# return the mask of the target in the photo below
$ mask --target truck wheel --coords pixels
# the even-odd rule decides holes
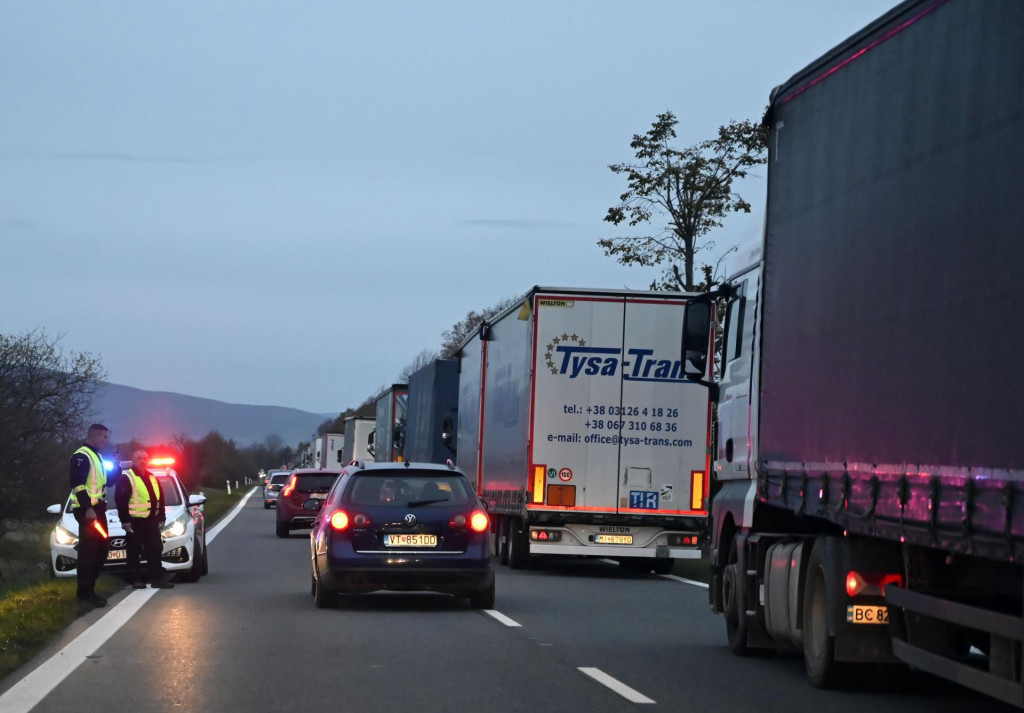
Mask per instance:
[[[733,654],[742,655],[749,653],[746,638],[747,631],[744,602],[745,598],[743,589],[744,575],[739,569],[737,543],[734,539],[731,545],[728,563],[724,569],[722,586],[724,610],[729,647]]]
[[[529,546],[527,529],[521,518],[510,517],[508,529],[508,564],[511,569],[526,569],[529,564]]]
[[[503,516],[500,521],[498,529],[498,556],[500,564],[505,565],[509,565],[509,553],[510,529],[511,517]]]
[[[834,637],[828,633],[828,617],[829,605],[823,547],[815,546],[812,550],[808,565],[804,587],[803,624],[803,646],[806,672],[813,686],[820,688],[833,688],[842,677],[842,665],[834,660]]]

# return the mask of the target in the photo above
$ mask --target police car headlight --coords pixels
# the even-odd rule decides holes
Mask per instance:
[[[166,538],[178,537],[185,534],[187,528],[186,524],[187,520],[187,513],[176,518],[165,526],[161,534]]]
[[[55,540],[58,544],[66,546],[72,546],[78,543],[78,537],[75,535],[61,524],[57,524],[54,531]]]

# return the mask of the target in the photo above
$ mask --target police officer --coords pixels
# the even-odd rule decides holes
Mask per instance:
[[[107,600],[95,593],[94,586],[109,549],[106,515],[105,488],[107,480],[101,453],[109,441],[109,429],[101,424],[95,423],[90,426],[84,443],[72,456],[70,462],[70,482],[72,490],[72,511],[79,527],[79,535],[77,565],[77,597],[79,601],[98,607],[107,606]]]
[[[131,468],[125,472],[115,485],[115,501],[121,523],[128,537],[126,557],[129,579],[134,589],[144,589],[146,585],[140,580],[140,554],[145,553],[148,578],[153,588],[171,588],[175,585],[166,580],[166,573],[161,564],[162,542],[160,531],[165,519],[164,499],[157,479],[147,468],[149,458],[147,453],[140,449],[133,453]]]

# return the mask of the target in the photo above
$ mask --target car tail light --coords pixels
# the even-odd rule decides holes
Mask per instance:
[[[332,528],[337,531],[342,531],[347,529],[350,524],[350,520],[348,514],[341,510],[337,510],[330,516],[330,523]]]
[[[293,475],[287,485],[282,491],[281,494],[287,497],[291,495],[294,491],[297,484],[297,476]]]
[[[483,532],[488,530],[490,524],[488,515],[483,510],[475,510],[468,516],[461,514],[457,515],[450,520],[449,526],[453,528],[461,529],[469,526],[469,528],[476,532]]]
[[[472,530],[479,533],[487,531],[489,527],[489,517],[482,511],[478,510],[473,512],[470,518],[470,526]]]
[[[862,595],[869,595],[884,596],[886,586],[891,584],[897,587],[903,587],[903,577],[897,573],[886,573],[850,571],[846,578],[846,592],[849,597],[854,597]]]

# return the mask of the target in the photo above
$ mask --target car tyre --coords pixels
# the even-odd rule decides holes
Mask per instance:
[[[287,527],[283,523],[278,520],[276,526],[276,533],[278,537],[283,538],[287,538],[289,535],[289,531]]]
[[[208,551],[207,544],[204,536],[203,547],[203,551],[201,563],[201,575],[208,575],[209,568],[208,559]]]
[[[493,609],[495,604],[495,580],[493,577],[488,587],[478,592],[473,593],[470,597],[470,606],[474,609]]]
[[[323,609],[327,609],[334,608],[337,603],[337,595],[333,592],[328,591],[322,584],[319,577],[314,577],[313,586],[313,595],[316,608]]]
[[[179,574],[181,581],[189,583],[194,583],[198,581],[202,573],[202,557],[198,555],[199,549],[199,541],[196,539],[193,544],[192,557],[192,563],[189,569]]]
[[[264,509],[270,509],[270,504],[266,502],[264,502]]]

